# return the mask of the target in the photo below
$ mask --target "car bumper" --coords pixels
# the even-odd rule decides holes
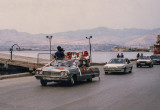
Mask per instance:
[[[107,72],[124,72],[124,68],[104,68],[104,71]]]
[[[149,66],[153,63],[137,63],[138,66]]]
[[[71,78],[67,76],[63,77],[59,77],[55,76],[57,77],[53,76],[49,76],[45,75],[46,76],[42,75],[35,75],[36,79],[40,79],[50,81],[70,81]]]
[[[160,61],[159,60],[157,61],[158,60],[153,60],[153,64],[160,64]]]

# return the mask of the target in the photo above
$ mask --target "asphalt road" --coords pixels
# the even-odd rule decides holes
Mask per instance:
[[[152,68],[136,68],[134,64],[133,72],[126,74],[118,74],[114,73],[114,74],[105,75],[102,66],[99,67],[101,72],[101,79],[99,82],[98,78],[93,79],[93,82],[87,82],[83,81],[72,87],[69,87],[63,84],[55,83],[50,83],[47,87],[42,87],[39,82],[39,80],[36,80],[34,76],[25,77],[0,80],[0,110],[160,110],[160,65],[156,65]]]

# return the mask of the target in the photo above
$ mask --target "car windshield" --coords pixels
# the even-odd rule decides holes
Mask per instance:
[[[61,60],[57,60],[55,61],[51,64],[52,66],[61,67],[69,67],[73,66],[73,62],[74,64],[73,60],[66,60],[68,61]]]
[[[109,64],[114,64],[112,63],[116,64],[114,63],[123,64],[125,63],[125,59],[111,59],[109,62]]]
[[[160,56],[151,56],[151,59],[160,59]]]
[[[150,56],[140,56],[139,59],[150,59]]]

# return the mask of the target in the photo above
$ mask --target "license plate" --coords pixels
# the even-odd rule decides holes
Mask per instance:
[[[140,63],[141,65],[145,65],[145,63]]]

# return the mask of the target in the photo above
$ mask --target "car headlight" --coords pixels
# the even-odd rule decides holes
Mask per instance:
[[[38,74],[42,74],[44,72],[40,71],[36,71],[37,76]]]
[[[61,74],[61,76],[67,76],[68,75],[68,71],[62,71]]]
[[[125,66],[120,66],[117,68],[125,68]]]
[[[41,71],[39,71],[39,74],[43,74],[43,72]]]
[[[108,66],[104,66],[104,68],[108,68]]]

